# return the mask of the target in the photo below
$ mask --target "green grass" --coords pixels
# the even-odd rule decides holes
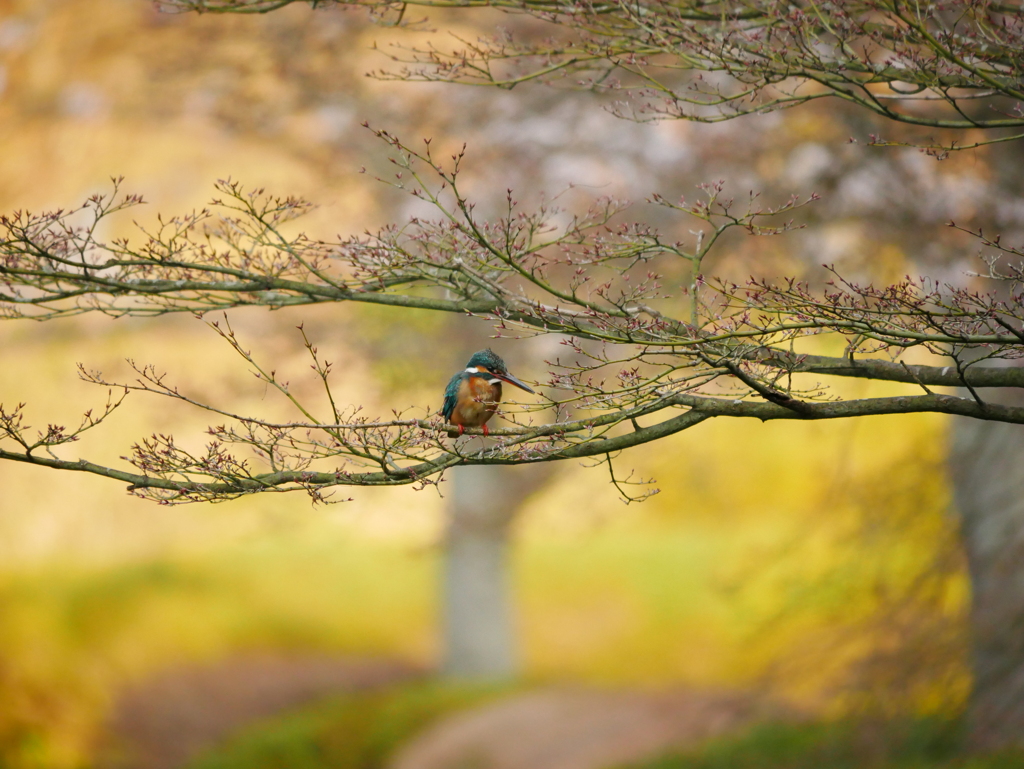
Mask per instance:
[[[761,725],[739,735],[712,740],[694,751],[668,755],[654,761],[633,765],[628,769],[1024,769],[1024,752],[1020,751],[981,756],[969,756],[961,750],[961,730],[958,723],[936,718],[885,722],[877,721],[846,721],[802,725],[772,724]]]
[[[431,682],[399,686],[383,692],[350,695],[322,702],[287,715],[259,722],[190,764],[189,769],[379,769],[394,751],[431,723],[447,715],[512,693],[511,688],[455,686]],[[804,724],[763,724],[740,733],[711,740],[695,749],[619,769],[1024,769],[1024,750],[976,757],[963,753],[960,723],[938,718],[889,720],[857,720]]]
[[[87,763],[88,751],[115,691],[163,669],[216,660],[251,651],[329,652],[389,656],[424,665],[432,657],[434,559],[409,552],[409,548],[365,545],[322,532],[320,537],[268,537],[191,556],[94,570],[55,567],[44,574],[0,575],[0,765],[27,769],[72,769]]]
[[[509,691],[509,687],[422,683],[369,694],[355,694],[329,700],[284,716],[260,722],[246,729],[222,746],[192,762],[187,769],[362,769],[378,769],[397,747],[436,719],[454,711],[479,704]]]

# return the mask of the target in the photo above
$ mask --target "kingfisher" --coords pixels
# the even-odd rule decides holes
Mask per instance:
[[[458,427],[458,433],[448,431],[451,438],[463,434],[465,427],[482,427],[484,435],[488,434],[486,423],[496,411],[502,394],[502,382],[510,383],[529,393],[536,393],[530,387],[509,373],[503,360],[489,348],[473,354],[464,370],[454,375],[447,385],[441,412],[447,422]]]

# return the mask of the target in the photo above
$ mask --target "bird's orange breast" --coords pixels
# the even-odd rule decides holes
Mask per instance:
[[[452,424],[468,427],[481,427],[492,417],[496,410],[501,396],[501,383],[491,385],[485,377],[471,376],[463,381],[460,385],[456,404],[450,420]]]

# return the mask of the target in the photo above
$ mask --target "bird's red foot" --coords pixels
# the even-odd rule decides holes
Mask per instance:
[[[464,434],[464,425],[460,424],[458,426],[458,431],[460,437]]]
[[[486,424],[482,425],[482,429],[484,437],[489,435],[489,429]]]

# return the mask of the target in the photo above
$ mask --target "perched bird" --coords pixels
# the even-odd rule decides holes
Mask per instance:
[[[455,437],[463,433],[465,427],[482,427],[484,434],[488,434],[486,423],[496,411],[502,394],[502,382],[510,383],[530,393],[536,392],[509,373],[503,360],[491,350],[487,349],[473,354],[464,370],[454,375],[447,385],[441,412],[447,422],[458,427],[458,432],[450,431],[448,435]]]

